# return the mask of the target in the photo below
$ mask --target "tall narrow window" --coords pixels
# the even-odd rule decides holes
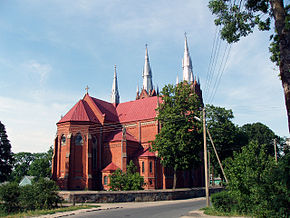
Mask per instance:
[[[77,133],[76,137],[75,138],[75,144],[78,145],[82,145],[83,143],[83,139],[80,133]]]
[[[104,185],[107,185],[108,183],[108,177],[106,176],[104,176]]]
[[[150,161],[149,168],[151,174],[152,172],[152,161]]]
[[[61,138],[61,144],[62,146],[66,144],[66,139],[65,135],[62,135]]]
[[[144,161],[143,163],[142,161],[142,173],[146,172],[145,171]]]

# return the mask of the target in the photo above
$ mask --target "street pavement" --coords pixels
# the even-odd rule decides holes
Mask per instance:
[[[210,217],[214,218],[216,216],[209,216],[204,214],[198,209],[205,207],[206,203],[205,198],[204,197],[200,198],[197,198],[182,200],[165,201],[145,202],[137,202],[115,203],[106,204],[102,203],[97,203],[100,207],[60,213],[49,215],[39,216],[43,218],[62,217],[80,218],[83,217],[103,217],[118,218],[127,217],[138,218],[145,218],[149,217],[156,218],[162,217],[167,218],[175,218],[179,217],[183,218],[202,217]],[[222,218],[220,215],[218,218]]]

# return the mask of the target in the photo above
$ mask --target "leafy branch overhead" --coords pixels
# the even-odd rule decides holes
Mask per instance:
[[[244,37],[252,33],[255,27],[262,31],[269,31],[272,27],[273,32],[270,38],[270,43],[269,50],[272,54],[270,58],[272,62],[279,66],[280,74],[285,97],[288,120],[288,127],[290,131],[290,7],[289,2],[281,0],[210,0],[208,5],[213,14],[216,15],[215,24],[220,27],[220,37],[230,43],[238,42],[242,36]]]

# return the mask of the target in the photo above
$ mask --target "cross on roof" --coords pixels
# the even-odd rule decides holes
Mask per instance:
[[[86,94],[88,94],[89,87],[88,86],[84,89],[86,90]]]

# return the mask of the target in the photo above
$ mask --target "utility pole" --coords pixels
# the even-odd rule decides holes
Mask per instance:
[[[219,165],[222,171],[224,177],[227,183],[228,183],[228,181],[226,175],[225,175],[223,167],[220,160],[217,152],[213,141],[209,131],[207,127],[207,132],[209,136],[211,142],[214,149],[214,151],[216,155]]]
[[[276,138],[274,138],[274,146],[275,158],[276,164],[277,162],[277,147]]]
[[[204,147],[204,161],[205,177],[205,184],[206,200],[206,206],[209,207],[210,203],[209,198],[209,194],[208,177],[208,170],[207,161],[208,163],[207,156],[207,151],[206,134],[206,123],[205,116],[206,118],[205,113],[205,108],[203,108],[203,131]]]

